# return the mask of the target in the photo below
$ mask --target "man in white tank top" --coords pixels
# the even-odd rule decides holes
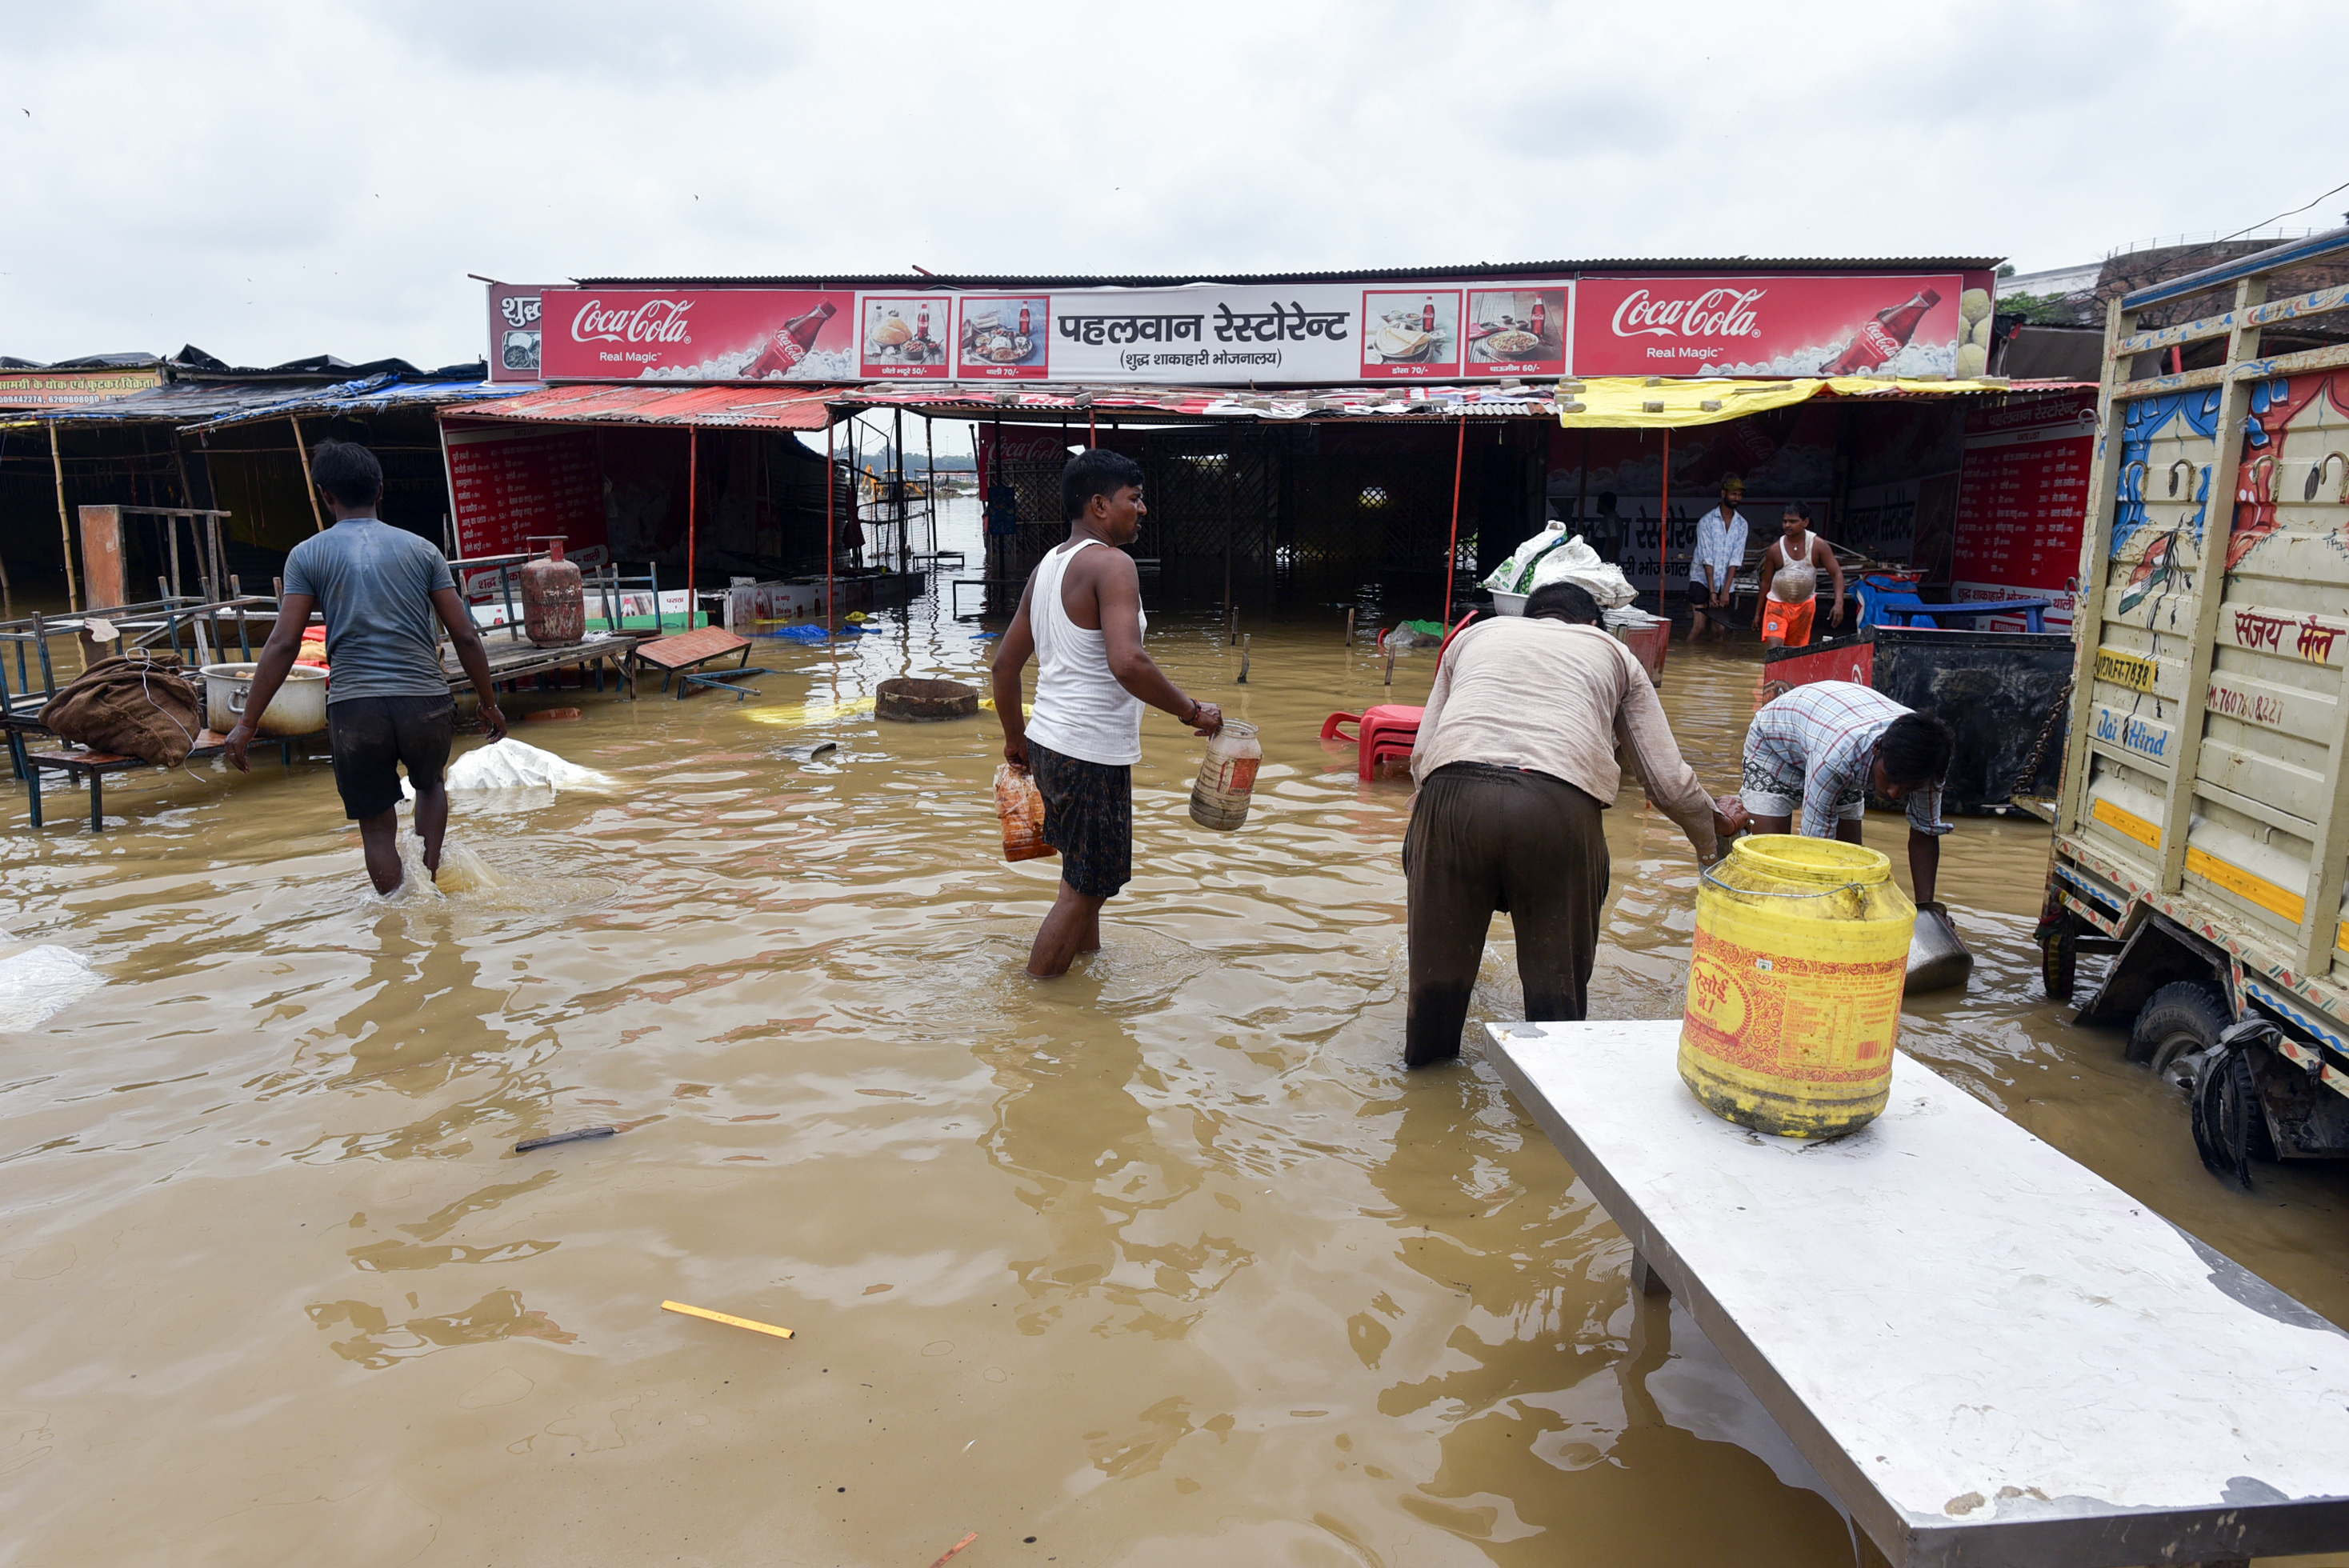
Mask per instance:
[[[1844,575],[1831,545],[1811,531],[1808,505],[1797,500],[1787,502],[1782,520],[1782,535],[1764,554],[1756,574],[1764,590],[1755,611],[1764,646],[1803,647],[1809,645],[1816,609],[1816,584],[1820,573],[1832,575],[1832,593],[1828,608],[1830,629],[1839,629],[1843,617]]]
[[[1099,911],[1132,877],[1132,765],[1141,759],[1140,727],[1144,706],[1156,707],[1208,737],[1224,722],[1216,705],[1195,701],[1174,685],[1143,650],[1143,615],[1136,565],[1123,549],[1137,537],[1144,509],[1141,468],[1123,455],[1093,448],[1074,457],[1063,471],[1062,498],[1071,534],[1036,566],[992,664],[993,692],[1009,763],[1031,771],[1045,802],[1044,840],[1061,852],[1064,880],[1031,949],[1028,973],[1040,978],[1063,975],[1078,954],[1100,948]],[[1023,710],[1022,672],[1032,655],[1040,665],[1033,715]]]

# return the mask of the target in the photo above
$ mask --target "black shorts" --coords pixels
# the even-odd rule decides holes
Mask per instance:
[[[405,765],[411,783],[419,790],[439,784],[452,745],[455,709],[451,695],[357,697],[328,704],[328,730],[336,782],[349,820],[361,820],[391,810],[401,798],[398,765]]]
[[[1030,767],[1046,806],[1042,837],[1061,853],[1064,881],[1081,895],[1105,899],[1115,895],[1132,877],[1132,810],[1131,767],[1097,764],[1056,753],[1032,740],[1029,741]]]

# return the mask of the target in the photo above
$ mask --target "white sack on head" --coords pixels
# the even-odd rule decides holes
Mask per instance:
[[[1529,593],[1532,572],[1537,562],[1568,542],[1567,524],[1560,521],[1551,523],[1519,545],[1510,557],[1483,581],[1483,586],[1491,591],[1516,593]]]

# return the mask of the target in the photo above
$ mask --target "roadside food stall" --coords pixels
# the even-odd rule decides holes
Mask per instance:
[[[517,362],[492,375],[543,377],[548,390],[443,419],[447,450],[495,444],[481,428],[536,419],[570,425],[574,465],[510,463],[506,502],[457,495],[458,527],[496,531],[500,507],[564,511],[588,530],[600,494],[610,550],[674,562],[704,585],[744,571],[842,572],[873,513],[837,482],[819,533],[814,489],[774,480],[789,453],[739,440],[745,429],[824,430],[837,449],[861,415],[971,423],[991,537],[980,580],[992,604],[1059,534],[1057,475],[1071,446],[1095,442],[1133,454],[1152,474],[1152,511],[1136,550],[1182,585],[1322,596],[1377,579],[1434,614],[1555,517],[1587,525],[1609,506],[1626,522],[1622,563],[1642,592],[1680,609],[1695,526],[1726,472],[1743,475],[1755,555],[1786,500],[1809,502],[1824,535],[1868,562],[1903,570],[1931,596],[2024,589],[2068,554],[2068,541],[1991,550],[2001,518],[1968,499],[1969,416],[2060,388],[1983,377],[1992,262],[1976,258],[1863,262],[1637,261],[1186,279],[1136,277],[601,278],[564,286],[491,285],[491,329]],[[678,426],[649,479],[652,448],[612,442],[617,426]],[[901,487],[907,442],[891,438]],[[916,553],[901,531],[894,565]],[[694,469],[717,460],[723,485]]]

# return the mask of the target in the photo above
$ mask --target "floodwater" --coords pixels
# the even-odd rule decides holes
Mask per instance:
[[[991,645],[924,601],[843,651],[762,644],[757,697],[521,698],[587,715],[516,733],[618,779],[613,792],[459,799],[451,837],[487,869],[460,892],[371,898],[324,764],[146,776],[109,789],[111,830],[90,836],[64,797],[35,836],[15,795],[0,805],[0,929],[86,956],[103,983],[47,1022],[0,1037],[0,1563],[923,1564],[977,1531],[959,1564],[1836,1564],[1877,1562],[1686,1316],[1628,1292],[1629,1246],[1484,1063],[1402,1071],[1404,780],[1356,781],[1350,752],[1315,739],[1325,713],[1386,698],[1375,654],[1340,647],[1340,608],[1249,614],[1250,684],[1205,609],[1155,606],[1150,646],[1180,682],[1261,727],[1267,758],[1247,829],[1209,834],[1185,812],[1197,742],[1154,714],[1136,778],[1139,877],[1104,918],[1105,950],[1045,985],[1021,972],[1058,862],[1001,862],[988,785],[1000,740],[993,721],[882,726],[856,701],[892,675],[979,677]],[[2349,1202],[2331,1169],[2268,1170],[2247,1196],[2202,1173],[2175,1097],[2039,997],[2030,934],[2045,864],[2043,828],[1968,819],[1947,843],[1942,892],[1981,958],[1969,991],[1913,1006],[1903,1045],[1990,1103],[2333,1318],[2349,1323]],[[1672,1016],[1680,1006],[1696,875],[1687,847],[1630,789],[1609,814],[1614,890],[1593,997],[1602,1016]],[[1672,651],[1666,707],[1707,784],[1727,789],[1756,669],[1750,645]],[[1499,920],[1474,1017],[1516,1016],[1506,917]],[[792,1327],[785,1341],[662,1312],[666,1299]],[[1424,651],[1398,660],[1392,699],[1420,701],[1433,663]],[[517,1156],[517,1140],[599,1124],[620,1134]]]

